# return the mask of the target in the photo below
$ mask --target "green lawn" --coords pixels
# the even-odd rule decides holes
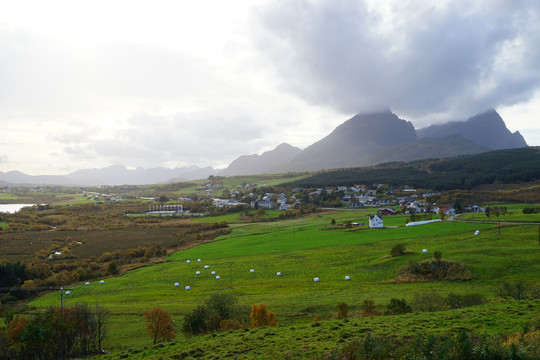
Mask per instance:
[[[372,299],[382,309],[392,297],[403,298],[409,302],[416,293],[435,291],[441,294],[456,293],[482,293],[495,303],[501,301],[495,296],[494,287],[501,282],[519,280],[538,285],[540,269],[538,259],[537,226],[504,227],[500,236],[495,225],[443,222],[420,226],[383,229],[327,230],[333,217],[338,222],[359,217],[363,213],[333,212],[301,219],[236,226],[231,233],[212,242],[173,254],[168,262],[131,271],[120,277],[107,279],[103,285],[96,280],[89,285],[77,285],[70,295],[63,297],[67,306],[79,302],[102,303],[114,313],[111,323],[108,347],[115,349],[139,346],[148,342],[142,314],[145,310],[158,305],[171,312],[179,329],[185,314],[216,292],[225,292],[238,295],[240,303],[248,305],[263,303],[276,314],[282,326],[306,326],[315,315],[331,317],[340,301],[348,303],[353,311],[358,312],[363,299]],[[397,271],[411,262],[429,259],[436,250],[441,251],[444,259],[458,261],[466,265],[473,274],[473,280],[466,281],[393,284],[391,280],[395,278]],[[514,329],[516,325],[506,320],[508,316],[502,307],[491,311],[496,326],[493,331]],[[59,304],[59,293],[44,296],[31,302],[31,306],[40,308]],[[395,258],[388,257],[391,248],[399,242],[413,253]],[[384,331],[386,316],[377,321],[377,329]],[[416,316],[428,317],[428,314],[408,315],[412,322]],[[474,328],[485,326],[480,320]],[[218,281],[211,271],[222,277]],[[314,282],[313,277],[319,277],[321,282]],[[474,230],[480,230],[480,234],[475,237]],[[351,277],[351,281],[345,281],[346,274]],[[183,290],[186,285],[191,287],[190,291]]]
[[[468,213],[466,214],[460,215],[459,220],[485,221],[491,221],[514,222],[536,222],[540,223],[540,213],[532,214],[523,214],[522,210],[511,210],[504,215],[496,216],[492,214],[489,219],[485,213],[478,213],[472,214]]]

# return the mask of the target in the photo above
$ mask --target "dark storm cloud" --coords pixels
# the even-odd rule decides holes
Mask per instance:
[[[411,1],[390,2],[389,12],[375,10],[362,1],[323,1],[293,0],[270,5],[260,9],[258,18],[260,23],[256,37],[260,51],[282,79],[282,87],[314,103],[328,105],[348,113],[381,109],[385,107],[413,116],[422,116],[433,113],[468,115],[493,107],[513,104],[530,98],[539,85],[540,75],[540,7],[536,1],[453,1],[449,2]]]

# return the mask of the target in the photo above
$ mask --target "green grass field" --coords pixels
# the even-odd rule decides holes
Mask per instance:
[[[513,210],[508,212],[504,215],[497,216],[491,215],[489,219],[485,214],[486,213],[466,214],[460,215],[460,220],[480,221],[486,221],[517,222],[540,222],[540,213],[532,214],[525,214],[520,210]]]
[[[354,228],[350,229],[330,227],[332,218],[339,224],[348,220],[363,222],[370,210],[355,211],[337,211],[282,221],[234,225],[232,232],[209,243],[174,253],[166,263],[137,269],[117,278],[106,279],[104,285],[96,281],[88,285],[78,285],[64,298],[66,307],[78,302],[101,303],[113,312],[107,347],[116,351],[113,356],[123,354],[151,356],[140,347],[149,344],[142,314],[151,307],[161,306],[171,313],[179,331],[185,314],[204,301],[213,293],[222,292],[238,295],[240,304],[249,305],[263,303],[278,316],[279,322],[277,330],[257,330],[249,332],[231,332],[187,339],[180,333],[177,338],[178,350],[192,346],[211,348],[222,338],[235,344],[256,333],[262,336],[265,331],[275,332],[276,350],[295,332],[291,327],[305,330],[306,334],[298,336],[297,343],[322,336],[319,330],[338,326],[338,330],[320,345],[309,344],[319,351],[337,345],[341,326],[346,326],[348,333],[367,328],[380,334],[409,335],[420,330],[439,333],[459,327],[492,334],[518,331],[539,312],[538,300],[530,308],[523,304],[525,316],[517,318],[511,314],[517,306],[512,302],[503,302],[495,294],[495,287],[502,281],[521,281],[538,286],[540,269],[537,226],[521,226],[503,227],[499,236],[496,225],[453,222],[441,222],[421,226],[378,229]],[[348,325],[333,325],[331,320],[318,330],[310,327],[312,317],[333,318],[338,303],[346,302],[353,313],[358,313],[363,300],[372,298],[382,311],[392,297],[411,300],[416,293],[435,291],[444,295],[450,293],[482,293],[492,302],[482,306],[433,314],[417,313],[402,316],[354,319]],[[434,251],[441,251],[444,259],[458,261],[466,265],[473,274],[471,281],[412,283],[392,283],[397,271],[411,263],[431,258]],[[40,308],[59,304],[60,296],[56,292],[31,301],[30,306]],[[393,259],[388,256],[392,247],[401,243],[412,253]],[[255,352],[257,347],[253,344],[250,354],[256,358],[265,358]],[[394,216],[391,221],[404,224],[405,217]],[[218,281],[211,271],[222,277]],[[314,282],[313,277],[319,277],[321,282]],[[183,290],[186,285],[191,287],[190,291]],[[344,281],[347,274],[351,281]]]

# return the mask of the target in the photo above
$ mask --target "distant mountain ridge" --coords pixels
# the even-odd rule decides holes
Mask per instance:
[[[427,137],[436,138],[452,134],[458,134],[475,143],[493,150],[524,147],[528,146],[523,137],[518,131],[511,133],[507,128],[503,120],[500,116],[493,108],[483,113],[474,116],[463,122],[451,122],[444,124],[431,126],[417,130],[418,138],[425,138]]]
[[[67,175],[42,175],[34,176],[25,174],[19,171],[11,171],[4,173],[0,171],[0,181],[5,183],[16,184],[51,185],[63,185],[68,186],[83,185],[88,186],[111,185],[136,185],[153,184],[174,181],[185,181],[206,178],[210,175],[214,175],[217,171],[211,167],[200,168],[194,165],[189,167],[170,169],[160,167],[147,169],[139,168],[132,170],[120,165],[114,165],[99,169],[88,169],[78,170]]]
[[[356,115],[339,126],[327,136],[303,150],[299,155],[290,162],[272,168],[273,172],[302,171],[309,171],[345,167],[358,160],[360,156],[370,155],[389,146],[417,141],[417,137],[412,123],[399,118],[388,110],[380,113],[364,114]]]
[[[358,114],[337,127],[332,133],[301,151],[291,160],[282,157],[280,164],[266,163],[256,156],[240,157],[221,173],[225,175],[244,175],[256,173],[275,173],[295,171],[313,171],[346,167],[369,166],[392,161],[410,161],[431,158],[442,158],[481,153],[492,150],[524,147],[528,146],[519,132],[511,133],[498,113],[492,109],[470,118],[466,121],[435,125],[416,130],[411,122],[401,119],[389,110],[378,113]],[[265,156],[270,157],[273,152],[266,152]]]
[[[220,175],[228,176],[240,173],[244,175],[261,174],[266,173],[268,170],[278,166],[284,162],[291,161],[303,151],[299,148],[285,143],[282,143],[273,150],[265,152],[259,156],[258,154],[248,155],[243,155],[235,160],[224,170],[220,172]]]

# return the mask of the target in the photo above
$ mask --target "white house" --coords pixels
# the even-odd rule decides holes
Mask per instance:
[[[276,203],[279,204],[286,204],[287,202],[287,197],[286,197],[282,195],[281,195],[277,198]]]
[[[369,215],[369,227],[372,228],[383,228],[383,222],[382,218],[378,215]]]

